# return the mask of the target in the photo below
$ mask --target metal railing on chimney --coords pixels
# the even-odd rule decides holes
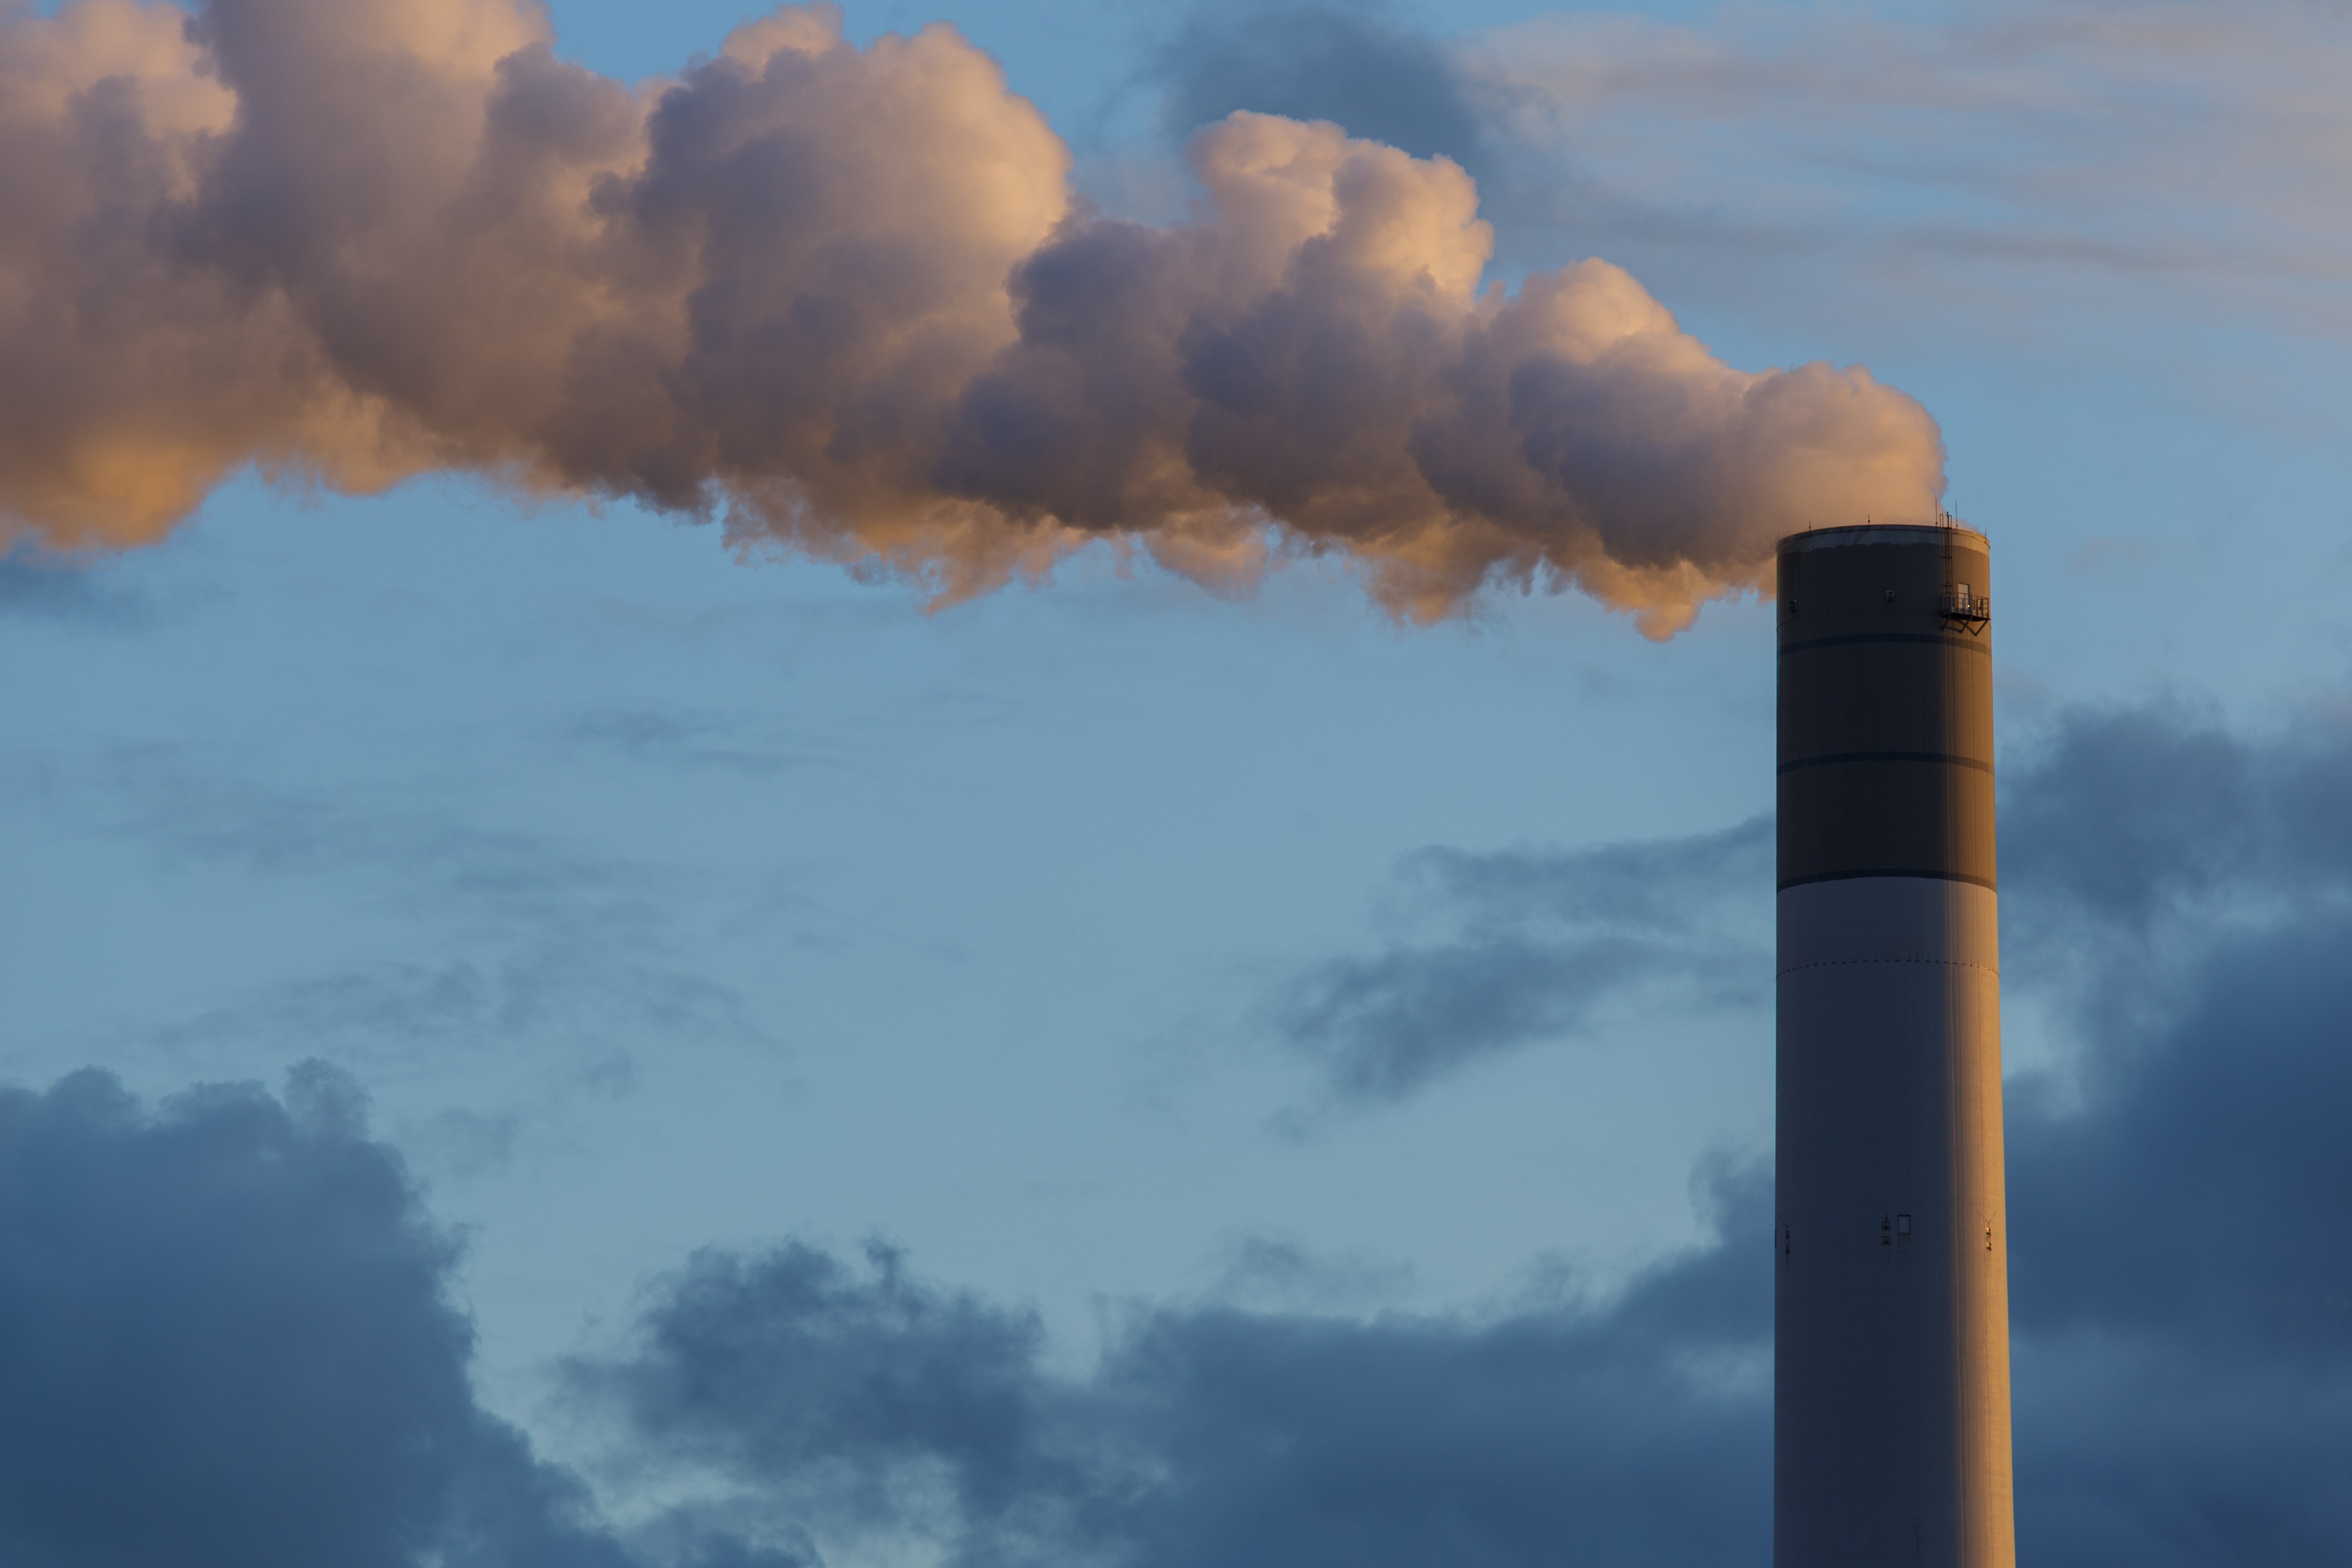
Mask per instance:
[[[1964,590],[1948,590],[1944,595],[1940,615],[1948,624],[1955,624],[1974,637],[1990,622],[1990,595],[1972,595]]]

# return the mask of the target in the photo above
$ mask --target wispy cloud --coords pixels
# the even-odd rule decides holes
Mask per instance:
[[[129,1043],[202,1063],[254,1045],[331,1056],[379,1075],[400,1075],[457,1056],[541,1085],[610,1088],[628,1081],[630,1058],[648,1046],[712,1041],[772,1047],[773,1037],[738,991],[704,961],[683,911],[711,891],[708,877],[604,855],[542,830],[484,823],[478,809],[388,787],[292,790],[263,786],[188,748],[145,744],[76,760],[17,758],[0,771],[0,791],[71,828],[133,846],[163,863],[288,885],[326,888],[348,909],[380,917],[368,950],[225,997],[174,1018],[131,1023]]]
[[[1455,49],[1418,28],[1394,6],[1370,3],[1343,5],[1322,0],[1247,5],[1211,1],[1181,13],[1147,59],[1139,79],[1160,91],[1159,116],[1164,134],[1178,141],[1238,110],[1334,122],[1419,156],[1444,155],[1478,172],[1477,153],[1488,128],[1484,86],[1471,79]]]
[[[1767,904],[1772,840],[1769,817],[1714,834],[1575,850],[1525,848],[1481,853],[1431,848],[1401,865],[1397,895],[1410,931],[1373,952],[1328,959],[1292,979],[1267,1005],[1277,1037],[1316,1065],[1332,1099],[1344,1106],[1393,1102],[1477,1063],[1540,1041],[1585,1036],[1607,1005],[1638,995],[1655,1005],[1712,1007],[1761,1003],[1770,976]]]
[[[35,549],[19,548],[0,552],[0,618],[32,617],[120,625],[134,623],[145,617],[149,607],[140,596],[123,587],[114,575],[90,563],[48,556]]]
[[[1520,163],[1489,182],[1506,229],[1644,262],[1675,249],[1691,270],[1756,269],[1759,282],[1801,302],[1830,283],[1801,276],[1831,264],[1835,290],[1899,297],[2043,333],[2061,317],[2141,317],[2193,300],[2201,321],[2352,336],[2352,216],[2339,196],[2352,173],[2352,110],[2339,88],[2352,69],[2352,16],[2332,5],[2002,4],[1928,9],[1785,5],[1727,8],[1689,25],[1600,12],[1551,16],[1461,45],[1456,68],[1483,85],[1486,118]]]
[[[609,707],[582,715],[564,728],[564,739],[574,747],[644,763],[688,769],[705,769],[763,777],[832,761],[832,756],[793,732],[722,713],[669,706]]]

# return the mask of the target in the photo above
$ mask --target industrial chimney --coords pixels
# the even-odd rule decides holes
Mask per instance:
[[[1988,540],[1958,525],[1863,525],[1792,534],[1779,546],[1778,1040],[1774,1561],[1777,1568],[2011,1568],[2014,1563],[1998,965]]]

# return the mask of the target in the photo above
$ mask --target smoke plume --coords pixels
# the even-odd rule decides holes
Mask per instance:
[[[1066,147],[989,58],[945,26],[855,47],[830,7],[793,5],[742,27],[677,79],[631,87],[559,59],[546,14],[525,0],[219,0],[189,10],[133,0],[69,0],[52,16],[0,14],[0,543],[120,549],[157,540],[240,467],[363,493],[426,471],[460,470],[548,497],[619,498],[725,521],[730,537],[917,578],[950,599],[986,590],[1102,539],[1213,586],[1246,585],[1274,552],[1340,552],[1394,613],[1433,618],[1490,584],[1582,588],[1668,635],[1705,599],[1763,584],[1776,536],[1805,523],[1929,516],[1943,488],[1939,434],[1921,405],[1855,367],[1740,373],[1716,359],[1623,271],[1597,260],[1482,290],[1492,240],[1464,171],[1314,124],[1240,112],[1197,133],[1188,151],[1203,195],[1189,221],[1159,227],[1098,215],[1072,195]]]

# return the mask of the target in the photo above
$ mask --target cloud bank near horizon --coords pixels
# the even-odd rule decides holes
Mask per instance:
[[[1854,366],[1741,372],[1717,360],[1625,271],[1597,259],[1482,289],[1494,240],[1464,169],[1309,123],[1238,110],[1194,135],[1187,153],[1203,196],[1189,220],[1159,226],[1104,216],[1073,196],[1067,147],[990,58],[944,25],[855,47],[829,8],[791,5],[740,28],[676,79],[633,88],[559,59],[548,16],[527,0],[215,0],[191,10],[135,0],[70,0],[50,17],[17,11],[0,22],[0,195],[14,214],[0,256],[0,531],[63,550],[131,547],[159,539],[240,468],[364,493],[425,472],[462,471],[542,497],[623,499],[726,523],[739,549],[784,548],[971,595],[1104,540],[1218,589],[1244,586],[1282,553],[1338,554],[1393,614],[1433,619],[1495,584],[1582,589],[1668,636],[1708,599],[1763,585],[1775,537],[1814,521],[1932,517],[1944,488],[1940,434],[1922,406]]]
[[[97,1072],[0,1099],[0,1557],[30,1563],[446,1564],[474,1568],[810,1568],[909,1552],[950,1566],[1535,1568],[1571,1537],[1625,1568],[1769,1555],[1770,1191],[1760,1164],[1719,1161],[1693,1184],[1710,1235],[1610,1294],[1559,1284],[1459,1311],[1253,1310],[1223,1300],[1128,1303],[1092,1365],[1067,1366],[1031,1310],[929,1279],[888,1246],[849,1257],[801,1243],[698,1252],[649,1288],[632,1331],[565,1363],[569,1420],[594,1436],[598,1485],[548,1461],[472,1392],[470,1323],[454,1303],[460,1258],[395,1152],[373,1137],[349,1080],[310,1067],[278,1096],[231,1085],[144,1106]],[[2062,1075],[2011,1084],[2020,1535],[2033,1554],[2098,1568],[2338,1561],[2352,1544],[2337,1459],[2352,1425],[2352,1258],[2339,1239],[2348,1191],[2339,1126],[2352,1077],[2340,1040],[2352,1007],[2352,853],[2320,809],[2352,775],[2352,742],[2339,714],[2259,739],[2166,707],[2074,713],[2011,779],[2011,902],[2040,958],[2032,977],[2078,1020],[2079,1052]],[[1619,885],[1661,856],[1744,855],[1752,828],[1707,843],[1439,868],[1488,903],[1671,929]],[[2226,857],[2168,825],[2222,811],[2245,818]]]

